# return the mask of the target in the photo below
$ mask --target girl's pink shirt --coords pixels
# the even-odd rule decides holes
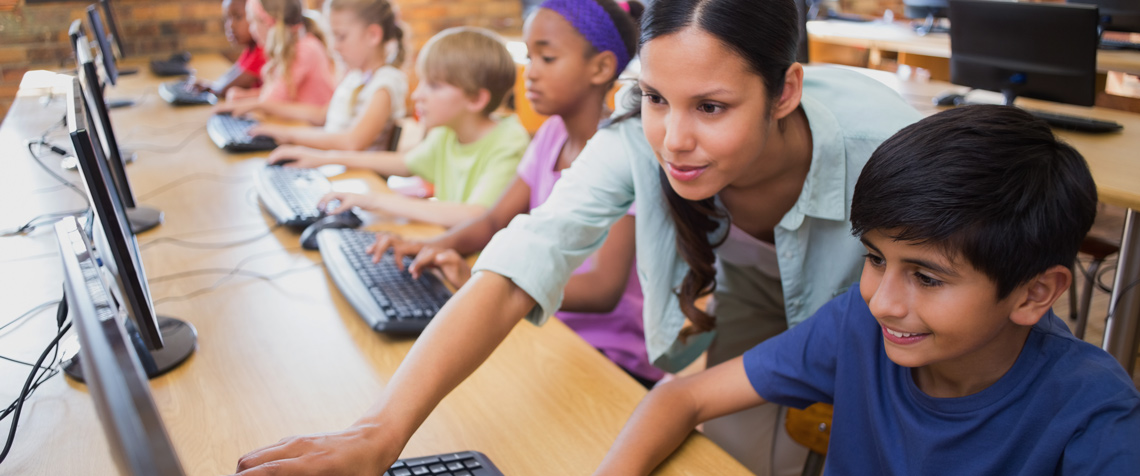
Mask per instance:
[[[307,34],[298,42],[291,70],[292,81],[295,86],[295,94],[290,95],[283,78],[274,78],[263,85],[260,96],[261,101],[268,100],[303,103],[319,106],[326,106],[331,99],[335,88],[335,81],[330,68],[330,63],[324,46],[314,35]]]

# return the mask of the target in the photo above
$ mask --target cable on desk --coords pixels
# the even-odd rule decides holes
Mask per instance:
[[[59,175],[44,163],[40,157],[33,148],[34,145],[46,146],[58,154],[66,156],[68,151],[51,144],[42,139],[27,142],[27,147],[30,155],[43,170],[58,181],[63,185],[71,189],[83,199],[88,209],[90,204],[86,193],[75,184]]]
[[[187,241],[172,237],[161,237],[139,245],[139,250],[145,250],[155,245],[165,243],[169,243],[176,246],[195,249],[223,249],[238,246],[255,242],[271,235],[283,225],[275,224],[263,233],[255,236],[230,242],[223,242],[211,243]]]
[[[129,143],[124,145],[129,148],[137,150],[143,150],[160,153],[175,153],[180,151],[193,139],[201,133],[206,131],[207,125],[204,124],[199,127],[190,133],[177,144],[172,146],[166,146],[141,143],[143,144]]]
[[[57,334],[37,359],[24,384],[18,397],[6,408],[0,412],[0,422],[9,415],[13,415],[13,420],[3,449],[0,453],[0,465],[5,460],[13,444],[24,402],[32,395],[37,388],[52,377],[59,373],[57,365],[59,354],[59,340],[71,329],[71,323],[64,324],[67,313],[66,299],[60,299],[57,314]],[[52,358],[47,366],[42,365],[49,353],[53,353]]]
[[[190,127],[201,125],[201,121],[194,121],[192,122],[186,122],[169,126],[152,126],[143,124],[137,125],[133,127],[122,136],[127,137],[132,137],[141,129],[146,129],[154,133],[162,133],[172,131],[184,130]]]
[[[241,184],[251,182],[252,178],[248,176],[228,176],[214,173],[203,172],[199,173],[193,173],[163,185],[138,196],[137,201],[143,201],[165,192],[180,185],[190,182],[200,180],[211,180],[222,183]]]
[[[0,332],[7,328],[26,318],[30,317],[41,312],[51,306],[59,304],[60,300],[55,300],[43,303],[36,306],[1,326],[0,327]]]
[[[76,193],[84,200],[85,208],[81,210],[49,213],[35,217],[23,225],[11,231],[0,232],[0,237],[8,237],[28,234],[41,224],[40,221],[44,219],[55,219],[70,216],[76,216],[87,213],[90,208],[90,203],[85,192],[80,189],[74,184],[52,171],[41,159],[33,149],[33,145],[46,145],[57,153],[66,154],[66,151],[47,143],[41,139],[37,141],[28,141],[27,146],[29,153],[37,164],[46,172],[62,184]]]
[[[154,307],[169,302],[182,301],[194,298],[198,296],[218,289],[220,286],[239,274],[252,275],[257,279],[269,282],[288,275],[324,266],[324,262],[320,262],[285,270],[278,273],[267,275],[255,275],[258,273],[248,272],[235,268],[212,285],[183,295],[177,296],[164,297],[154,301]]]
[[[240,271],[238,274],[260,278],[265,275],[241,269],[247,264],[259,258],[271,255],[279,254],[290,251],[301,250],[300,246],[286,248],[266,251],[257,253],[247,256],[238,262],[234,267],[228,268],[221,267],[217,268],[206,268],[191,270],[153,277],[147,278],[150,284],[196,276],[215,274],[231,274]]]

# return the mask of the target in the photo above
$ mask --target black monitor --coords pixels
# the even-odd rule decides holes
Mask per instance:
[[[68,89],[67,120],[72,141],[90,202],[98,224],[90,231],[105,266],[111,271],[122,297],[121,301],[137,328],[131,335],[138,340],[140,357],[149,377],[160,375],[172,369],[187,359],[196,348],[196,332],[191,324],[178,320],[159,316],[155,313],[135,237],[129,230],[125,210],[103,154],[103,149],[96,134],[91,133],[90,121],[85,112],[83,95],[78,80],[73,78],[72,87]],[[81,367],[72,361],[64,369],[73,378],[82,379]]]
[[[82,25],[82,20],[76,19],[71,23],[68,31],[71,47],[77,58],[79,57],[79,46],[78,44],[79,38],[85,36]]]
[[[123,44],[122,37],[116,23],[114,14],[111,5],[110,0],[98,0],[101,6],[110,32],[110,36],[116,49],[117,54],[116,58],[121,59],[126,57],[127,52]]]
[[[100,50],[100,55],[105,73],[106,79],[111,85],[116,85],[119,76],[114,53],[99,13],[94,5],[89,5],[86,10],[92,33]]]
[[[915,31],[921,35],[933,32],[940,32],[944,33],[948,30],[943,26],[938,25],[938,19],[947,18],[949,14],[949,0],[904,0],[904,15],[909,18],[923,20],[915,25]]]
[[[952,52],[950,62],[951,82],[968,87],[1003,92],[1006,105],[1012,105],[1015,98],[1021,96],[1091,107],[1095,100],[1097,46],[1097,8],[1085,5],[1038,3],[1017,3],[971,0],[952,0],[950,12]]]
[[[1101,29],[1105,31],[1130,32],[1140,33],[1140,1],[1136,0],[1066,0],[1070,3],[1094,5],[1098,7]]]
[[[123,313],[112,297],[87,237],[74,218],[69,217],[58,222],[55,227],[64,273],[64,291],[69,315],[77,332],[80,345],[78,358],[113,458],[121,474],[136,475],[184,475],[182,468],[149,389],[142,362],[132,343],[131,334],[124,325]]]
[[[85,109],[94,126],[93,132],[98,134],[104,156],[109,158],[109,166],[112,178],[120,195],[120,199],[126,208],[132,232],[139,233],[151,229],[162,223],[163,213],[157,209],[141,206],[137,203],[126,172],[123,151],[119,145],[113,129],[109,113],[98,78],[94,63],[87,55],[88,48],[85,36],[80,34],[77,39],[77,67],[79,80],[85,90]]]

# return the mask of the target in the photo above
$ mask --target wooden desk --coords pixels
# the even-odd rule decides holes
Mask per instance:
[[[1108,134],[1094,134],[1056,130],[1057,135],[1075,148],[1085,157],[1095,181],[1100,201],[1128,209],[1111,300],[1103,348],[1114,356],[1132,374],[1140,341],[1140,229],[1140,152],[1140,114],[1131,113],[1096,107],[1092,108],[1080,107],[1024,98],[1018,98],[1017,105],[1027,108],[1114,121],[1124,125],[1123,132]],[[943,109],[932,105],[932,97],[947,91],[965,92],[966,88],[939,81],[926,81],[902,80],[892,73],[861,68],[849,68],[867,75],[896,90],[920,111],[926,114],[933,114]],[[1001,94],[975,90],[970,95],[971,101],[1001,104]]]
[[[354,312],[319,266],[320,253],[297,250],[297,235],[281,228],[250,244],[215,250],[186,249],[167,244],[146,245],[163,236],[216,243],[266,234],[271,225],[253,195],[252,172],[264,163],[253,155],[228,155],[216,149],[201,128],[210,112],[208,107],[172,108],[153,93],[159,80],[145,75],[124,78],[110,97],[147,95],[139,106],[111,112],[122,143],[135,146],[140,159],[127,168],[142,203],[165,210],[165,224],[138,237],[158,313],[188,320],[199,329],[199,351],[185,364],[150,384],[171,438],[189,475],[230,473],[243,453],[290,435],[341,429],[359,417],[385,385],[414,342],[375,334]],[[442,402],[410,441],[403,454],[408,457],[474,448],[485,453],[508,475],[588,474],[595,468],[646,391],[556,319],[541,327],[522,322],[481,368]],[[113,464],[85,387],[58,375],[38,390],[26,404],[12,452],[1,470],[6,474],[35,475],[114,474]],[[57,184],[28,159],[22,140],[39,134],[64,113],[62,99],[43,107],[35,97],[20,97],[0,131],[0,150],[4,150],[9,173],[0,174],[0,191],[7,199],[0,215],[4,227],[16,226],[41,213],[75,208],[82,204],[73,193],[51,189]],[[59,298],[62,276],[49,226],[28,237],[0,239],[0,284],[9,290],[2,301],[4,322],[37,304]],[[746,470],[705,438],[694,434],[657,474],[748,474]],[[54,334],[54,307],[24,324],[0,333],[0,354],[33,361]],[[164,281],[156,278],[193,269],[230,268],[249,257],[245,269],[265,274],[299,270],[269,282],[239,276],[208,294],[181,301],[163,300],[209,286],[222,275]],[[0,362],[0,399],[12,400],[27,374],[27,368]],[[155,195],[147,192],[193,173],[220,174],[229,180],[193,180]],[[194,62],[203,77],[219,74],[226,64],[199,54]],[[375,223],[370,226],[423,235],[439,232],[430,226]],[[358,172],[339,177],[359,181],[376,191],[384,188],[377,176]],[[144,144],[175,144],[194,133],[183,150],[159,154]],[[69,144],[65,133],[55,132],[53,143]],[[54,168],[59,158],[50,156],[44,160]]]
[[[949,59],[951,51],[949,34],[944,33],[932,33],[922,36],[918,35],[908,23],[887,23],[876,21],[863,23],[826,20],[807,22],[809,42],[863,48],[873,51],[887,51]],[[1097,71],[1102,73],[1116,71],[1140,75],[1140,52],[1132,51],[1120,51],[1098,50],[1097,57]]]

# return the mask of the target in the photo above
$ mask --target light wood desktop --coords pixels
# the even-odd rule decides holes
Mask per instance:
[[[251,177],[263,154],[230,155],[218,150],[203,131],[210,107],[171,107],[155,95],[160,80],[143,73],[109,89],[108,97],[142,97],[140,105],[111,112],[121,142],[138,150],[139,160],[127,168],[141,203],[164,210],[165,224],[137,237],[158,313],[191,321],[199,332],[199,349],[184,365],[150,383],[159,409],[188,475],[232,473],[240,455],[290,435],[337,430],[353,422],[371,404],[413,344],[411,339],[396,339],[374,333],[341,296],[321,266],[319,252],[299,250],[297,233],[273,227],[256,200]],[[443,401],[409,442],[404,457],[463,450],[484,451],[507,475],[586,475],[595,468],[646,391],[556,319],[541,327],[521,322],[487,362]],[[49,381],[25,404],[14,447],[1,471],[21,475],[110,474],[116,473],[86,388],[59,375]],[[29,158],[23,140],[38,136],[64,114],[64,100],[57,97],[44,107],[39,97],[18,97],[0,131],[0,149],[5,153],[6,173],[0,175],[0,223],[15,226],[43,213],[83,207],[82,200],[50,178]],[[1,304],[5,321],[43,302],[59,299],[62,274],[49,226],[26,237],[0,239],[0,285],[6,290]],[[746,470],[705,438],[694,434],[656,474],[748,474]],[[0,331],[0,354],[33,361],[54,334],[54,306],[23,324]],[[28,368],[0,362],[0,400],[14,400]],[[241,262],[245,270],[278,277],[269,282],[238,275],[212,291],[185,300],[172,299],[210,286]],[[189,249],[155,241],[172,237],[197,242],[227,242],[265,235],[248,243],[222,249]],[[352,172],[333,178],[335,182],[383,192],[384,183],[371,173]],[[440,231],[432,226],[379,222],[369,226],[423,237]],[[221,59],[199,55],[193,62],[201,77],[217,77],[227,66]],[[224,271],[204,276],[163,279],[171,274],[212,268]],[[57,129],[48,139],[70,150],[66,129]],[[158,193],[150,192],[196,173],[199,178]],[[57,171],[59,158],[48,152],[43,161]],[[179,150],[157,151],[190,138]],[[68,179],[79,183],[78,173],[60,171]]]
[[[814,45],[837,45],[869,49],[873,56],[883,51],[890,51],[906,54],[949,59],[951,50],[949,33],[932,33],[919,36],[907,22],[888,23],[879,21],[861,23],[832,20],[807,22],[808,39]],[[1140,51],[1127,51],[1097,50],[1097,70],[1102,73],[1114,71],[1140,75]]]
[[[1078,150],[1085,157],[1095,180],[1100,201],[1128,209],[1116,276],[1109,311],[1112,316],[1107,324],[1103,348],[1113,355],[1130,373],[1134,367],[1140,340],[1140,229],[1140,152],[1140,114],[1131,113],[1097,107],[1089,108],[1023,98],[1018,98],[1016,104],[1025,108],[1118,122],[1124,126],[1123,131],[1106,134],[1096,134],[1059,130],[1055,130],[1058,136]],[[903,80],[891,73],[860,68],[845,68],[857,71],[877,80],[896,90],[918,110],[929,115],[944,109],[933,105],[932,98],[944,92],[966,93],[967,88],[940,81]],[[975,91],[968,96],[971,102],[1001,103],[1001,94],[984,91]]]

